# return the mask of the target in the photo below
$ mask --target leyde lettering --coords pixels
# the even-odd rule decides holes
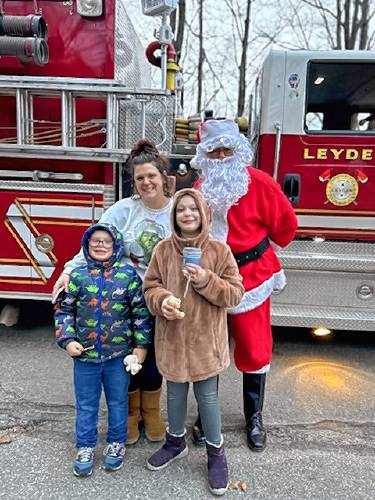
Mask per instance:
[[[359,155],[357,150],[353,149],[347,149],[346,152],[345,158],[348,160],[353,160],[357,159]]]
[[[343,153],[344,149],[337,149],[331,148],[330,151],[332,152],[334,159],[335,160],[339,160],[340,155]]]
[[[315,156],[314,155],[310,155],[309,150],[309,148],[304,148],[303,159],[315,159]]]
[[[317,151],[317,159],[321,160],[323,159],[327,159],[327,149],[325,148],[318,148]]]
[[[370,149],[363,149],[362,152],[361,159],[364,160],[372,160],[372,150]]]

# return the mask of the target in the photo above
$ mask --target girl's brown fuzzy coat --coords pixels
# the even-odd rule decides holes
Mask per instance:
[[[176,194],[171,215],[172,236],[159,243],[155,249],[144,280],[144,289],[146,302],[151,313],[156,316],[155,347],[157,365],[161,374],[169,381],[182,382],[203,380],[218,374],[227,368],[230,362],[229,358],[226,313],[225,308],[233,307],[240,302],[244,292],[238,268],[230,249],[226,244],[209,237],[209,214],[207,206],[200,193],[193,189],[183,189]],[[185,319],[169,321],[161,315],[161,304],[166,297],[173,295],[182,299],[186,283],[186,279],[182,273],[183,265],[182,249],[186,246],[202,248],[201,267],[209,271],[207,281],[199,286],[190,286],[185,300],[182,300],[181,310],[185,312]],[[181,237],[175,218],[176,206],[181,197],[188,194],[194,198],[201,213],[202,223],[200,234],[196,237],[189,239]]]

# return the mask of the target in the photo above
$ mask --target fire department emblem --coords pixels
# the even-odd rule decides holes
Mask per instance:
[[[338,174],[330,179],[327,184],[326,189],[326,195],[328,200],[333,204],[337,206],[346,206],[352,203],[356,200],[358,193],[358,184],[355,178],[348,174]]]
[[[367,175],[361,170],[357,169],[357,178],[345,173],[338,174],[331,177],[331,169],[328,169],[319,176],[319,180],[322,182],[327,182],[326,190],[327,202],[331,202],[334,206],[346,206],[352,203],[354,203],[358,195],[359,189],[359,182],[364,183],[368,181]]]

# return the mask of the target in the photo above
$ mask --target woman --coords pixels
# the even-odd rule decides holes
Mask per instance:
[[[110,207],[101,217],[100,222],[113,224],[122,234],[124,238],[126,261],[134,266],[142,280],[151,257],[152,251],[155,245],[170,234],[170,213],[172,206],[172,183],[168,177],[169,161],[164,156],[160,155],[155,145],[146,140],[141,140],[132,148],[127,164],[132,172],[134,196],[120,200]],[[152,345],[148,350],[146,358],[139,373],[131,377],[129,389],[128,444],[133,444],[137,442],[140,436],[139,423],[143,421],[146,437],[151,441],[160,441],[164,439],[165,431],[165,425],[160,416],[160,401],[162,378],[156,366],[154,349]],[[70,261],[66,263],[64,270],[54,286],[53,295],[62,287],[67,288],[69,281],[69,277],[71,270],[84,262],[84,255],[80,252]]]

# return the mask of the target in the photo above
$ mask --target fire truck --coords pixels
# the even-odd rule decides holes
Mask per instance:
[[[279,255],[287,275],[288,285],[283,291],[272,298],[272,320],[274,325],[369,331],[375,331],[375,59],[375,53],[367,51],[300,51],[272,50],[266,59],[254,87],[250,101],[250,137],[256,153],[256,167],[266,171],[279,183],[291,202],[298,217],[299,225],[295,241],[285,250],[280,250]]]
[[[162,85],[160,89],[151,88],[150,67],[126,9],[126,0],[22,0],[0,2],[0,288],[0,299],[50,299],[53,284],[63,268],[63,264],[78,251],[83,231],[100,217],[104,210],[123,195],[122,167],[133,144],[144,136],[153,141],[163,153],[170,155],[172,151],[176,96]],[[165,54],[171,38],[164,18],[177,1],[143,1],[144,13],[163,17],[163,33],[159,32],[162,71],[166,66]]]

